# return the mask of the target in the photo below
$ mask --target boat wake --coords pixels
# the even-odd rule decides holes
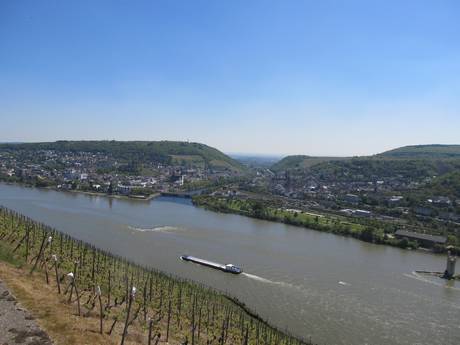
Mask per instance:
[[[441,282],[432,280],[433,279],[429,279],[430,276],[425,277],[425,276],[414,271],[410,273],[412,274],[403,274],[405,277],[415,279],[419,281],[431,284],[440,287],[448,288],[454,290],[460,291],[460,288],[454,287],[455,286],[450,286]]]
[[[275,283],[275,282],[268,279],[263,278],[259,276],[243,272],[242,274],[247,277],[261,282],[267,283],[271,283],[271,284]]]
[[[178,231],[182,230],[182,228],[171,226],[161,226],[150,228],[142,228],[138,227],[128,226],[129,229],[132,230],[140,232],[162,232],[164,233]]]
[[[241,274],[251,279],[261,282],[274,285],[278,285],[288,287],[296,287],[292,284],[284,282],[274,281],[268,279],[255,275],[244,272]]]

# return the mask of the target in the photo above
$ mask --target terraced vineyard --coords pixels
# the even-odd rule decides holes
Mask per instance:
[[[131,343],[156,344],[162,343],[177,344],[233,344],[282,345],[311,344],[272,327],[238,301],[209,288],[149,268],[143,267],[101,250],[15,212],[4,208],[0,208],[0,259],[8,257],[20,262],[23,270],[31,275],[39,275],[43,280],[43,284],[47,284],[55,290],[56,298],[73,307],[75,314],[83,318],[96,318],[99,322],[99,332],[108,337],[112,336],[121,339],[121,344]]]

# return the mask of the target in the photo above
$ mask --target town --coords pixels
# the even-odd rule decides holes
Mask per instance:
[[[51,150],[40,150],[36,151],[0,151],[0,179],[9,182],[16,182],[39,187],[52,187],[60,190],[90,192],[145,198],[157,193],[178,192],[210,182],[232,177],[237,175],[228,169],[221,169],[214,167],[200,167],[179,161],[171,164],[165,164],[161,162],[124,163],[109,154],[98,152],[63,152]]]

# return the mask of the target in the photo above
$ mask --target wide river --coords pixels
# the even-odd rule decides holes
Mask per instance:
[[[201,282],[237,297],[276,326],[321,344],[351,344],[355,345],[405,344],[460,345],[460,283],[415,274],[415,270],[445,270],[445,257],[366,243],[352,239],[291,226],[233,215],[221,214],[194,207],[187,199],[161,198],[149,202],[99,197],[0,184],[0,205],[16,210],[36,220],[43,222],[80,239],[143,264],[186,278]],[[240,264],[246,273],[240,275],[233,275],[178,260],[180,254],[188,254],[225,263]]]

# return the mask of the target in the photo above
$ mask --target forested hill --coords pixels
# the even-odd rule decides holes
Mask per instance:
[[[434,176],[440,176],[459,171],[460,167],[460,145],[421,145],[403,147],[372,156],[352,157],[347,158],[339,157],[314,157],[301,155],[295,156],[287,156],[275,164],[270,168],[275,172],[290,171],[294,174],[309,174],[325,181],[347,181],[384,179],[395,178],[401,176],[414,181],[421,181],[426,178]],[[448,179],[440,180],[440,184],[431,186],[433,190],[444,190],[457,186],[458,175],[448,175]]]
[[[282,171],[296,169],[307,169],[316,166],[325,166],[325,163],[329,162],[333,164],[344,165],[354,162],[366,162],[364,161],[374,162],[382,160],[388,163],[389,160],[416,160],[420,161],[433,160],[460,160],[460,145],[442,145],[437,144],[433,145],[422,145],[406,146],[387,151],[373,156],[352,157],[319,157],[303,155],[295,155],[287,156],[270,167],[274,171]]]
[[[61,152],[95,152],[103,153],[124,161],[133,161],[141,163],[146,162],[160,162],[166,164],[185,164],[193,166],[206,166],[212,168],[225,168],[240,172],[244,170],[243,165],[215,148],[199,143],[194,143],[174,141],[58,141],[54,142],[29,143],[11,144],[0,144],[0,151],[5,150],[23,150],[27,151],[50,150]]]
[[[384,152],[378,155],[378,157],[393,158],[399,158],[422,159],[433,159],[460,158],[460,145],[415,145],[413,146],[406,146]]]

